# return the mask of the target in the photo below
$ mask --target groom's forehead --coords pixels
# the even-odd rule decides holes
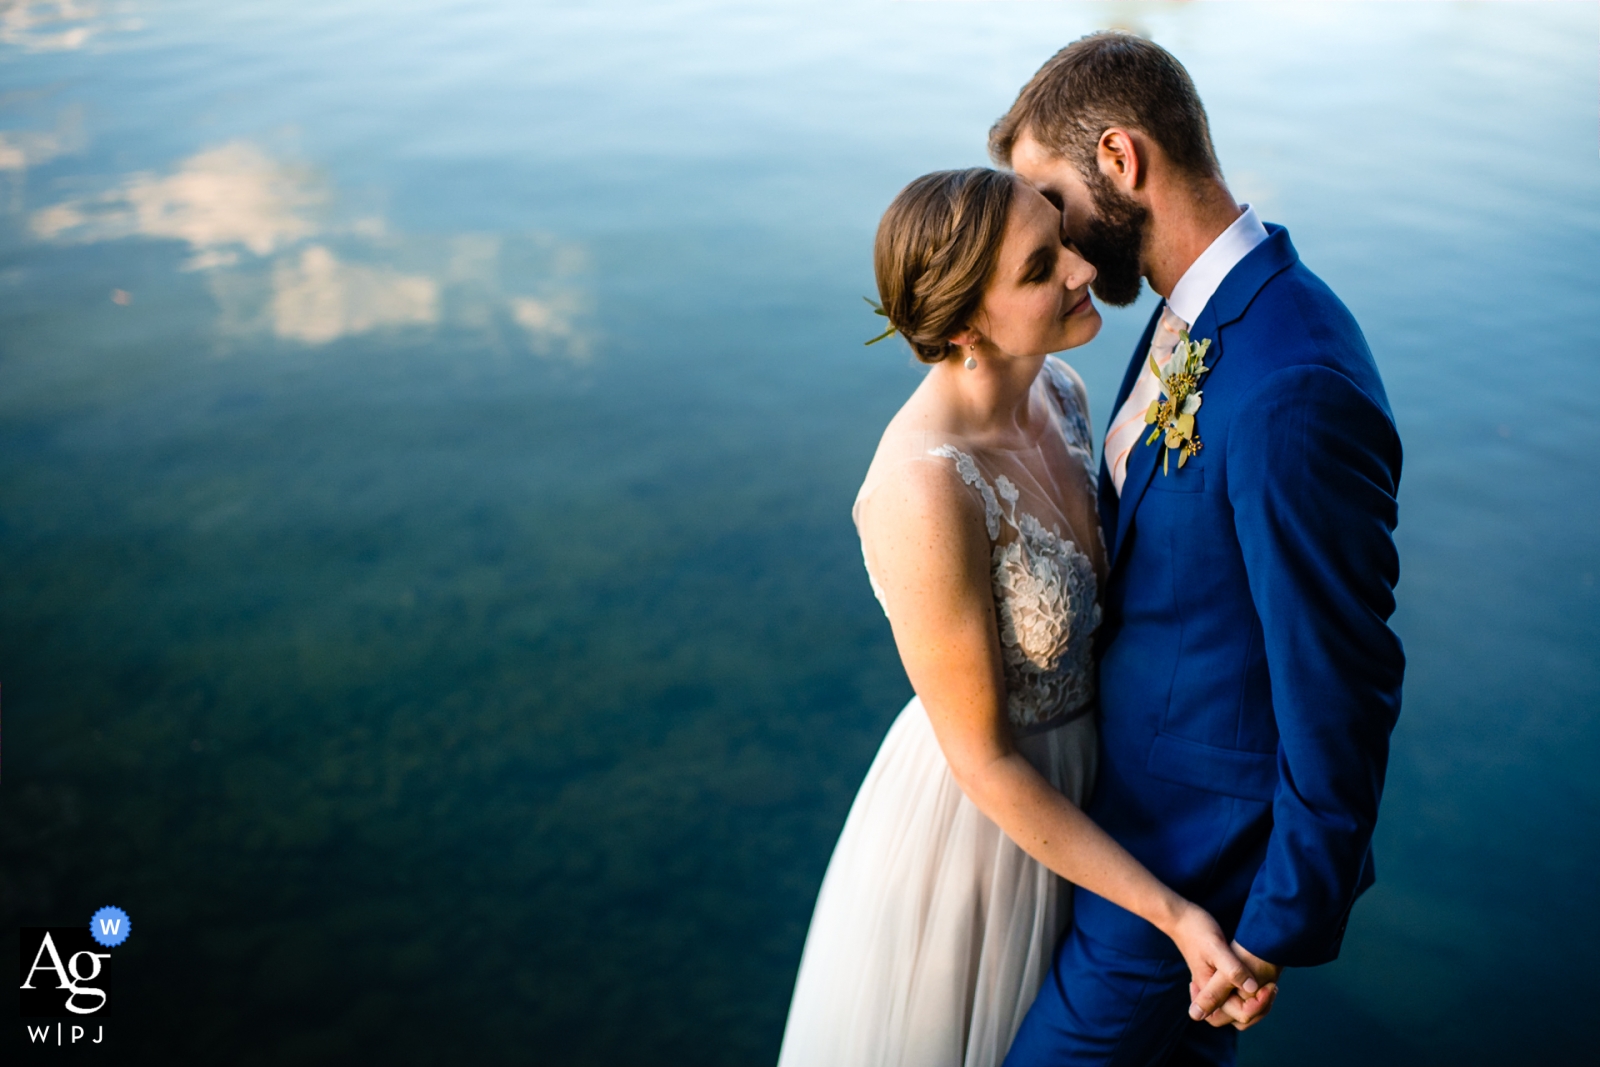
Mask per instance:
[[[1014,170],[1033,181],[1031,175],[1054,176],[1059,170],[1074,173],[1071,162],[1065,157],[1050,150],[1033,137],[1031,131],[1024,131],[1013,144],[1009,162]]]
[[[1013,170],[1028,183],[1044,193],[1070,200],[1078,198],[1075,194],[1087,194],[1087,185],[1070,160],[1051,151],[1032,136],[1030,131],[1024,131],[1013,144],[1009,162]]]

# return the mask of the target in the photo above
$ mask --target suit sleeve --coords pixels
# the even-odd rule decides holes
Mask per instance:
[[[1370,846],[1386,772],[1390,735],[1399,713],[1404,662],[1402,643],[1389,627],[1399,563],[1393,540],[1401,459],[1399,438],[1386,411],[1345,376],[1324,366],[1296,366],[1268,375],[1241,404],[1226,441],[1228,494],[1263,637],[1279,740],[1272,834],[1236,931],[1240,945],[1278,966],[1310,966],[1336,959],[1352,903],[1372,880]]]

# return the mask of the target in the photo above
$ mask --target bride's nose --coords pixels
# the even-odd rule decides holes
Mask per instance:
[[[1094,281],[1097,276],[1097,270],[1074,249],[1068,248],[1065,252],[1067,271],[1065,285],[1070,290],[1081,289]]]

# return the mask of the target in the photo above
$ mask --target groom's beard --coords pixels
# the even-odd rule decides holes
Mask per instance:
[[[1087,232],[1075,243],[1085,259],[1096,268],[1097,276],[1091,287],[1094,294],[1110,306],[1126,306],[1136,302],[1142,286],[1141,253],[1143,238],[1149,217],[1149,209],[1120,192],[1104,175],[1094,171],[1089,184],[1096,214],[1087,221]]]

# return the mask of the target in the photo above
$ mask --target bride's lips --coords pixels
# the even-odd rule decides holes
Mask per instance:
[[[1091,310],[1093,306],[1090,293],[1086,291],[1081,300],[1068,311],[1066,317],[1071,317],[1083,313],[1087,310]]]

